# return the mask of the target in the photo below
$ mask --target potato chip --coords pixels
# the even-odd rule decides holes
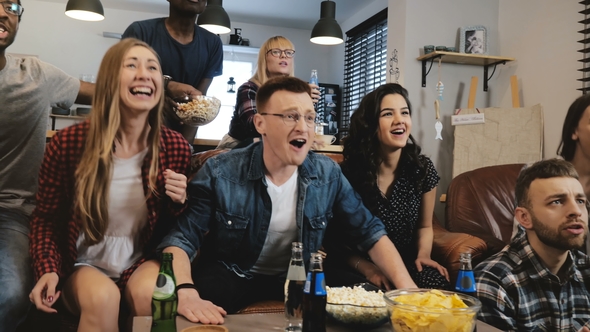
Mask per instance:
[[[475,322],[475,316],[478,310],[455,310],[469,307],[457,294],[448,295],[438,290],[430,290],[424,292],[405,294],[392,298],[392,300],[398,303],[391,308],[391,320],[395,332],[472,332]]]

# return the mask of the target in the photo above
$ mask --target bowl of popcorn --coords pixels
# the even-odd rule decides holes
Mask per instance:
[[[393,329],[394,332],[473,332],[476,325],[477,314],[481,307],[481,303],[477,298],[454,292],[437,290],[421,289],[399,289],[391,291],[385,293],[384,298],[387,305]]]
[[[387,307],[383,297],[384,295],[381,290],[369,283],[365,283],[355,285],[351,287],[326,287],[327,295],[326,313],[329,318],[354,330],[363,330],[375,328],[387,323],[389,318]]]
[[[175,112],[182,122],[185,124],[196,127],[205,125],[213,121],[219,113],[221,102],[218,98],[210,96],[198,96],[190,98],[188,97],[175,99],[177,106]]]

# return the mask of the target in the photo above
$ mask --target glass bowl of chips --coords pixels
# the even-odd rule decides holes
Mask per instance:
[[[210,96],[197,96],[192,98],[188,97],[174,99],[177,105],[175,108],[175,112],[182,122],[190,126],[196,127],[205,125],[213,121],[219,113],[221,102],[218,98]]]
[[[345,325],[353,330],[364,330],[376,328],[388,322],[389,317],[387,307],[383,297],[383,292],[378,288],[368,283],[364,283],[346,287],[326,287],[327,293],[327,299],[326,310],[327,316],[336,322]]]
[[[421,289],[399,289],[391,291],[385,293],[384,298],[387,305],[393,329],[394,332],[472,332],[476,326],[477,314],[481,307],[481,302],[476,298],[459,293],[448,291]]]

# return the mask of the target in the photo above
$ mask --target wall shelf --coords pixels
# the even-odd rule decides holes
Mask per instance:
[[[488,92],[488,82],[495,72],[496,66],[499,64],[504,64],[507,62],[517,60],[514,58],[476,54],[471,54],[451,52],[436,51],[419,57],[416,59],[422,62],[422,87],[426,87],[426,78],[429,73],[435,59],[441,58],[441,62],[448,63],[483,66],[484,70],[484,83],[483,90]],[[491,65],[494,67],[491,75],[488,78],[488,69]],[[430,60],[430,66],[428,71],[426,67]]]

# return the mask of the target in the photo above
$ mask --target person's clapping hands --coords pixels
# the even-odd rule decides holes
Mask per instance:
[[[163,174],[165,179],[165,185],[166,193],[174,202],[182,204],[186,201],[187,193],[186,195],[187,183],[187,177],[183,174],[175,172],[169,169],[166,169]]]
[[[199,322],[205,324],[222,324],[225,322],[223,318],[227,313],[224,309],[212,303],[212,302],[201,299],[198,293],[195,289],[181,289],[177,291],[178,299],[178,308],[177,312],[193,323]]]

